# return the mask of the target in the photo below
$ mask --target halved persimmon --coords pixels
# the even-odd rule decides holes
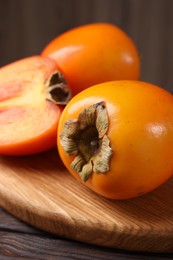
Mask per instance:
[[[36,153],[44,151],[53,147],[56,145],[56,135],[59,118],[62,111],[61,106],[58,106],[57,103],[63,103],[69,100],[70,94],[63,76],[55,62],[49,58],[38,56],[32,56],[19,60],[1,68],[0,71],[0,154],[15,155],[23,155]]]

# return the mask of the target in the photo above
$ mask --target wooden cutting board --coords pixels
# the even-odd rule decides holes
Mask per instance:
[[[173,252],[173,178],[152,193],[134,199],[123,201],[114,201],[106,199],[94,193],[75,180],[64,168],[59,158],[56,150],[39,155],[26,157],[0,157],[0,202],[1,206],[20,219],[38,228],[58,235],[64,237],[84,242],[108,247],[149,252]]]

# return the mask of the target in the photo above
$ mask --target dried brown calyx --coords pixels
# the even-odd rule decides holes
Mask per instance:
[[[110,142],[106,134],[108,127],[108,117],[107,110],[103,101],[95,104],[84,109],[79,115],[78,119],[70,119],[65,122],[63,130],[60,136],[60,140],[61,144],[65,151],[69,155],[75,155],[75,157],[71,164],[72,169],[74,169],[80,176],[85,183],[89,178],[93,172],[98,173],[106,173],[109,169],[109,164],[112,151],[110,146]]]
[[[46,90],[46,99],[53,102],[53,103],[58,104],[66,105],[70,99],[71,97],[71,92],[64,77],[62,73],[58,71],[56,71],[46,80],[45,84]]]

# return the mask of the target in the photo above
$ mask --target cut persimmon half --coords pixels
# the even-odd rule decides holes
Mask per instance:
[[[50,58],[38,56],[31,56],[17,61],[5,66],[0,69],[0,154],[9,155],[24,155],[33,154],[45,151],[56,146],[56,142],[57,128],[60,116],[63,109],[63,105],[67,103],[70,98],[70,91],[67,86],[64,76],[57,66],[57,64]]]

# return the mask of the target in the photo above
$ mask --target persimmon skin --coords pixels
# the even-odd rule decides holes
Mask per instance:
[[[140,77],[140,60],[138,51],[136,45],[128,35],[121,29],[113,24],[105,23],[93,23],[74,28],[60,35],[53,40],[43,49],[42,54],[44,56],[48,56],[56,60],[57,64],[62,70],[72,90],[72,94],[75,95],[86,88],[103,82],[118,80],[138,80]]]
[[[84,184],[97,193],[105,197],[112,199],[127,199],[136,197],[149,192],[157,188],[172,176],[173,170],[173,98],[171,94],[163,89],[148,83],[137,81],[117,81],[115,82],[109,82],[97,85],[87,89],[72,98],[66,107],[61,116],[58,129],[58,138],[57,143],[60,156],[64,164],[72,175],[80,181],[79,174],[72,169],[70,165],[74,157],[66,154],[60,142],[60,136],[62,132],[64,124],[68,119],[74,118],[78,118],[79,113],[85,108],[99,102],[104,101],[108,112],[109,124],[107,135],[110,141],[110,145],[113,151],[110,161],[110,168],[108,172],[104,173],[92,173],[91,177]]]

